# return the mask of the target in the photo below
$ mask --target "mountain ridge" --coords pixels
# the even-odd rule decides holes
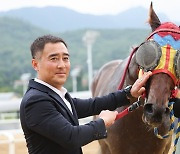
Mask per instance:
[[[142,7],[138,7],[132,8],[122,12],[115,15],[98,15],[84,14],[64,7],[60,7],[48,6],[49,7],[38,8],[34,7],[30,7],[12,10],[4,12],[0,12],[0,16],[6,16],[19,18],[29,22],[41,28],[49,30],[53,32],[62,32],[74,30],[85,29],[106,29],[133,28],[137,28],[141,29],[148,28],[146,22],[148,18],[148,10]],[[165,14],[158,14],[159,18],[164,20],[169,21],[169,20]]]

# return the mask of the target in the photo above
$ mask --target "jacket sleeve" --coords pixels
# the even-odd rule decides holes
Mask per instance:
[[[28,128],[37,133],[55,142],[65,148],[70,148],[68,147],[75,148],[80,147],[94,140],[105,138],[107,135],[105,125],[103,120],[101,119],[96,120],[89,123],[85,125],[78,126],[74,126],[59,112],[58,112],[56,107],[53,101],[48,97],[36,96],[32,96],[31,99],[27,100],[26,104],[24,108],[26,124],[27,124]]]
[[[73,100],[78,116],[78,118],[83,118],[88,116],[97,115],[103,110],[110,110],[112,111],[119,107],[124,106],[130,104],[130,100],[128,99],[127,98],[126,93],[122,90],[118,90],[118,91],[111,93],[107,95],[101,97],[97,97],[88,99],[82,99],[74,98]]]

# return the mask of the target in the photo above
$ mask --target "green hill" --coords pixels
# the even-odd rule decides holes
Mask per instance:
[[[32,72],[33,74],[33,71],[30,64],[31,64],[30,57],[31,57],[29,49],[30,43],[34,39],[38,36],[47,33],[47,32],[42,30],[42,29],[35,27],[28,23],[26,23],[17,19],[7,18],[3,17],[5,18],[0,18],[0,70],[0,91],[7,91],[12,90],[13,86],[15,80],[19,79],[21,74],[25,72]]]
[[[0,78],[0,91],[10,91],[14,90],[14,82],[19,79],[23,73],[31,73],[33,78],[35,75],[35,71],[31,67],[31,57],[29,47],[33,40],[38,36],[51,33],[51,32],[42,29],[34,26],[29,23],[22,21],[18,19],[7,18],[3,17],[5,18],[0,18]],[[148,34],[148,30],[138,29],[103,29],[94,29],[100,33],[93,45],[92,52],[93,69],[95,70],[99,69],[102,65],[111,60],[116,59],[122,59],[128,56],[132,45],[141,43],[145,39]],[[80,66],[82,70],[81,75],[78,79],[78,82],[82,82],[83,80],[87,80],[87,49],[82,40],[82,39],[87,29],[82,29],[84,30],[71,31],[63,33],[55,33],[55,35],[62,37],[67,43],[69,47],[70,56],[71,60],[71,69]],[[72,88],[71,79],[70,77],[66,85],[69,90],[73,89]],[[77,90],[82,90],[84,87],[80,83]]]

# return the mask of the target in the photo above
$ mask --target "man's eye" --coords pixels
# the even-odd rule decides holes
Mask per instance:
[[[62,59],[66,60],[69,60],[69,57],[65,57]]]
[[[55,61],[59,59],[57,57],[53,57],[49,60]]]

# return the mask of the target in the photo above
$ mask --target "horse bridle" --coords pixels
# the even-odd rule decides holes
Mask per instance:
[[[122,79],[118,87],[119,90],[123,88],[121,87],[123,87],[126,75],[129,65],[133,56],[142,44],[144,44],[147,40],[151,39],[153,36],[154,35],[161,32],[171,33],[175,33],[180,34],[180,30],[172,29],[159,29],[157,30],[156,30],[149,35],[146,40],[146,41],[145,41],[138,46],[139,47],[134,48],[130,55],[125,69],[123,75]],[[175,82],[175,86],[180,87],[180,79],[177,79],[177,82]],[[176,97],[173,95],[177,93],[177,92],[176,88],[175,90],[174,88],[172,92],[172,97]],[[160,73],[156,71],[153,72],[152,70],[152,72],[153,74]],[[174,81],[175,81],[174,77],[173,80]],[[176,36],[175,39],[177,39]],[[172,79],[172,76],[171,77]]]
[[[174,122],[173,105],[174,102],[169,102],[170,116],[170,124],[171,122],[170,128],[168,132],[168,133],[163,136],[159,135],[158,132],[158,128],[155,127],[154,129],[154,133],[158,138],[163,139],[169,137],[174,131],[175,130],[174,125],[175,125]],[[123,88],[124,83],[127,71],[130,63],[133,56],[139,48],[144,42],[143,43],[138,46],[139,47],[134,48],[130,55],[126,66],[123,74],[122,79],[118,87],[119,90]],[[160,32],[175,33],[180,34],[180,30],[170,29],[159,29],[157,30],[156,30],[152,33],[149,36],[146,40],[146,41],[150,39],[154,35]],[[178,118],[178,122],[174,144],[173,154],[175,153],[177,144],[180,134],[180,118]],[[139,107],[139,106],[143,104],[140,101],[141,95],[136,103],[135,101],[132,105],[129,106],[133,109],[133,110]],[[118,114],[117,119],[118,119],[122,117],[127,114],[128,114],[129,110],[129,108],[126,108],[125,110]],[[176,93],[178,92],[178,89],[174,87],[174,90],[172,90],[171,97],[174,98],[176,97]],[[175,86],[180,87],[180,79],[178,79],[177,82],[175,82]],[[153,72],[151,73],[155,74],[155,72]],[[141,98],[145,98],[145,96],[144,96]],[[175,81],[174,79],[172,80]],[[177,39],[176,37],[175,39]]]
[[[150,39],[154,34],[161,32],[170,32],[180,34],[180,29],[179,31],[175,29],[171,29],[163,28],[164,29],[160,29],[156,30],[149,35],[149,38],[148,36],[146,40]]]

